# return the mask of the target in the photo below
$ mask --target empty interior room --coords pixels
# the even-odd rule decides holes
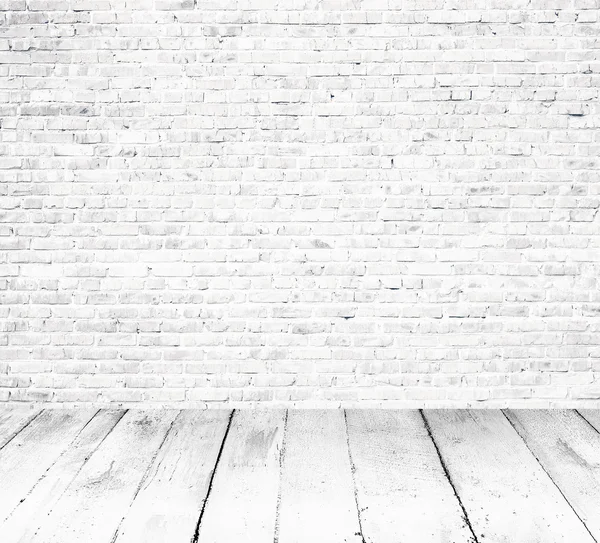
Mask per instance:
[[[600,525],[600,0],[0,0],[0,543],[599,543]]]

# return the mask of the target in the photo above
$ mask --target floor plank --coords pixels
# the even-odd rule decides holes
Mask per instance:
[[[97,410],[48,410],[39,415],[10,441],[0,452],[0,517],[0,521],[4,521],[27,495],[42,476],[57,460],[94,416]]]
[[[129,507],[145,475],[171,427],[178,412],[158,410],[154,411],[129,411],[87,462],[46,518],[41,518],[39,527],[27,543],[62,543],[66,542],[110,543],[114,537],[125,512]]]
[[[506,412],[507,416],[533,453],[587,527],[596,540],[600,540],[600,434],[574,411],[544,410],[519,410]]]
[[[578,412],[596,431],[600,433],[600,410],[578,410]]]
[[[0,450],[37,416],[40,414],[40,410],[24,409],[7,409],[5,410],[0,410]]]
[[[230,419],[230,411],[182,411],[173,426],[138,494],[127,512],[118,532],[116,543],[139,543],[190,542],[194,536],[199,515],[207,495],[210,481]],[[230,508],[229,515],[234,516]]]
[[[594,540],[508,421],[501,412],[485,410],[465,411],[446,411],[439,410],[424,412],[434,439],[438,446],[453,483],[465,508],[479,542],[510,543],[525,541],[532,543],[593,543]]]
[[[381,543],[403,541],[467,542],[472,540],[472,534],[464,518],[462,510],[442,466],[433,443],[418,411],[398,411],[350,410],[346,412],[350,449],[355,471],[363,533],[366,542]]]
[[[343,543],[362,543],[349,458],[343,411],[338,410],[318,411],[289,411],[283,452],[280,497],[275,541],[279,543]]]
[[[4,543],[63,543],[68,540],[94,543],[191,542],[199,515],[203,511],[197,543],[214,543],[274,541],[279,543],[324,542],[389,543],[412,541],[469,542],[471,531],[461,515],[464,506],[479,543],[525,541],[529,543],[589,543],[600,538],[600,411],[509,411],[459,411],[425,411],[426,425],[417,412],[357,410],[335,411],[238,411],[228,427],[229,411],[160,411],[130,412],[106,411],[54,410],[21,412],[0,412],[0,444],[3,430],[9,441],[0,450],[0,540]]]
[[[286,414],[285,411],[263,411],[245,410],[235,412],[230,431],[217,470],[210,495],[201,521],[198,543],[254,543],[273,540],[274,534],[279,483],[280,459]]]
[[[123,416],[124,411],[101,411],[90,421],[58,459],[54,465],[42,476],[25,498],[16,508],[6,521],[0,525],[0,531],[3,543],[14,543],[20,541],[29,541],[34,534],[37,518],[46,516],[77,475],[88,459],[101,444]]]

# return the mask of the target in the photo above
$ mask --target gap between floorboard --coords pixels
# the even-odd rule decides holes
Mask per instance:
[[[420,409],[419,411],[423,420],[426,429],[435,449],[445,475],[451,487],[461,509],[462,510],[463,518],[471,533],[474,543],[480,543],[476,535],[466,510],[459,494],[449,472],[440,450],[433,436],[429,422],[425,415],[424,410]]]
[[[597,542],[596,538],[592,534],[587,525],[572,505],[565,495],[560,487],[555,481],[551,475],[546,469],[536,454],[532,450],[527,442],[507,415],[503,408],[501,411],[503,415],[509,423],[515,432],[523,442],[540,467],[552,483],[556,488],[567,504],[579,520],[594,542]]]
[[[213,483],[224,448],[232,423],[233,418],[236,411],[235,409],[231,411],[228,422],[220,447],[210,478],[207,490],[193,535],[190,543],[198,543],[201,524],[206,508],[207,503],[209,499],[213,484]]]

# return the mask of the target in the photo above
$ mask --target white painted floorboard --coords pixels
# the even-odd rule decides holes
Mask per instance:
[[[0,522],[5,521],[38,481],[72,443],[88,422],[94,417],[96,410],[57,410],[43,412],[12,439],[0,452]]]
[[[472,534],[463,516],[463,512],[446,475],[419,411],[390,411],[352,410],[347,412],[347,421],[350,449],[354,465],[363,533],[367,543],[393,543],[405,541],[423,542],[470,541]]]
[[[28,409],[8,409],[4,411],[0,410],[0,450],[40,413],[39,409],[34,410]]]
[[[198,518],[208,492],[210,481],[230,418],[230,411],[195,411],[185,410],[179,414],[130,508],[123,513],[125,517],[118,531],[115,543],[165,543],[171,541],[191,541],[195,532]]]
[[[579,414],[598,432],[600,433],[600,410],[578,410]]]
[[[284,444],[276,537],[275,543],[362,543],[349,458],[343,411],[323,411],[289,411]]]
[[[502,412],[489,410],[453,411],[432,410],[424,413],[447,468],[451,479],[464,506],[479,542],[508,543],[524,542],[531,543],[595,543],[593,539],[567,502],[528,449],[525,443],[515,431]]]
[[[27,542],[32,539],[40,519],[46,517],[80,471],[88,459],[106,438],[123,416],[123,411],[108,410],[98,412],[57,460],[42,476],[4,523],[0,525],[1,543]]]
[[[27,543],[111,543],[118,527],[136,494],[144,476],[152,464],[178,412],[157,410],[153,411],[128,411],[116,427],[84,466],[47,516],[39,519],[38,529]]]
[[[211,493],[201,520],[198,543],[249,543],[272,542],[274,537],[280,468],[280,460],[286,415],[285,411],[268,411],[242,410],[235,413],[225,446],[215,476]]]
[[[596,540],[600,540],[600,434],[574,411],[520,410],[505,412],[508,418],[546,471],[564,495]]]

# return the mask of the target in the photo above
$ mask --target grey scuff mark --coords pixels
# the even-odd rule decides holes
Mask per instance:
[[[267,456],[276,438],[277,430],[273,429],[274,430],[256,432],[249,436],[247,441],[244,445],[242,457],[245,463],[251,461],[252,458],[256,456],[263,457]]]
[[[89,482],[84,486],[91,486],[100,484],[110,479],[111,473],[115,463],[115,460],[112,460],[107,470],[102,473],[97,477]]]
[[[502,413],[516,433],[523,442],[540,467],[552,483],[556,488],[567,504],[582,524],[585,529],[588,533],[593,541],[597,543],[597,540],[591,532],[585,522],[572,505],[565,495],[562,490],[552,477],[540,460],[539,458],[529,446],[523,435],[518,430],[516,426],[506,413],[506,410],[502,409]]]
[[[235,412],[235,408],[230,414],[227,425],[217,456],[209,481],[207,491],[203,501],[194,532],[191,539],[191,543],[198,543],[201,524],[212,489],[214,480],[227,439]]]
[[[346,409],[343,414],[344,417],[344,422],[348,455],[350,466],[353,489],[354,496],[357,512],[357,518],[360,532],[354,535],[360,535],[362,543],[367,543],[365,539],[362,523],[361,509],[359,504],[358,495],[358,489],[355,475],[356,471],[356,467],[354,463],[350,447],[350,442]]]
[[[429,437],[431,440],[447,480],[450,485],[462,512],[463,520],[470,531],[472,538],[472,542],[479,543],[479,542],[469,518],[466,510],[454,483],[435,439],[433,436],[430,425],[422,409],[420,409],[419,412],[422,418],[424,425]]]
[[[289,410],[286,410],[284,420],[282,443],[279,458],[279,481],[275,515],[274,538],[274,543],[279,543],[280,516],[281,504],[282,486],[281,484],[282,480],[283,464],[286,448],[286,442],[288,427],[288,420]]]
[[[566,441],[562,439],[557,439],[557,448],[561,450],[563,454],[567,456],[575,463],[579,465],[585,469],[595,469],[600,466],[600,462],[595,462],[591,463],[577,453]]]

